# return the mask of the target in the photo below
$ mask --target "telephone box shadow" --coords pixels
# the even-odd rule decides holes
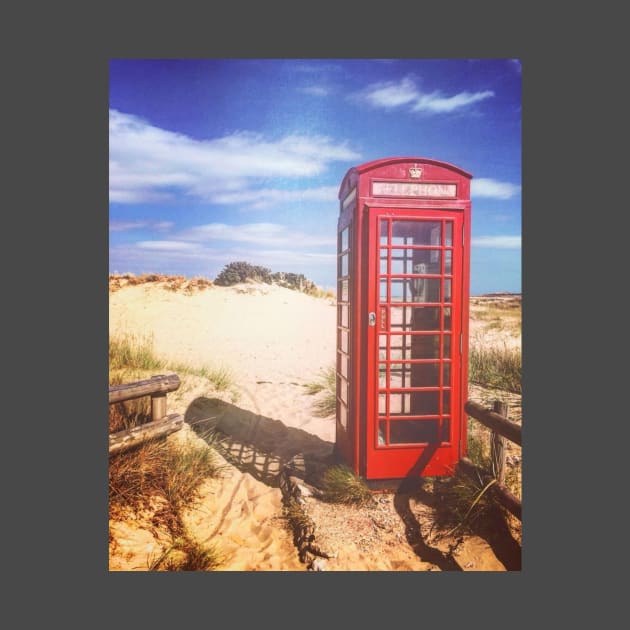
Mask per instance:
[[[434,510],[439,510],[442,500],[440,485],[452,483],[451,477],[440,482],[436,491],[435,485],[431,493],[424,488],[425,482],[420,475],[435,450],[428,448],[419,459],[406,479],[399,485],[394,498],[394,506],[405,526],[405,534],[409,544],[421,560],[435,564],[442,570],[455,571],[463,570],[453,556],[427,544],[422,535],[421,527],[410,506],[411,497],[415,498]],[[496,557],[504,566],[507,571],[521,571],[521,546],[512,536],[501,509],[489,510],[486,518],[474,527],[474,533],[486,541]]]
[[[228,462],[266,484],[275,487],[280,486],[280,474],[284,468],[292,475],[312,484],[317,485],[323,471],[333,463],[333,444],[303,430],[290,427],[279,421],[253,413],[221,400],[202,397],[194,400],[185,412],[185,420],[199,436],[212,443]]]
[[[432,563],[437,566],[443,571],[459,571],[463,570],[452,556],[443,552],[439,549],[428,544],[423,537],[420,524],[410,506],[410,500],[413,495],[417,496],[418,491],[422,489],[423,480],[420,476],[423,470],[433,455],[437,447],[427,447],[405,479],[400,483],[395,493],[393,504],[405,527],[405,537],[416,555],[424,562]]]

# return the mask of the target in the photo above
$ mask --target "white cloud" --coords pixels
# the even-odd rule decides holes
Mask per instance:
[[[448,113],[494,96],[494,92],[490,91],[485,91],[476,93],[462,92],[450,97],[442,97],[438,91],[428,95],[422,95],[417,99],[412,108],[412,111],[425,111],[435,113]]]
[[[152,240],[150,241],[140,241],[135,244],[141,249],[168,251],[189,251],[198,249],[198,244],[178,241]]]
[[[266,246],[281,246],[299,248],[310,246],[335,246],[336,242],[335,236],[321,236],[292,231],[283,225],[271,223],[255,223],[235,225],[229,225],[222,223],[212,223],[194,227],[180,233],[178,237],[188,241],[229,241],[244,242]]]
[[[158,222],[137,220],[139,221],[117,221],[115,220],[110,222],[109,226],[109,230],[115,232],[119,232],[146,228],[161,231],[168,231],[173,227],[174,223],[169,221],[164,221]]]
[[[520,249],[522,241],[521,236],[500,235],[498,236],[482,236],[471,238],[472,247],[504,249]]]
[[[251,209],[260,209],[269,207],[275,204],[306,201],[322,201],[336,203],[337,201],[338,187],[332,186],[330,187],[321,187],[309,189],[296,190],[263,189],[228,192],[216,194],[213,199],[214,202],[228,205],[237,204],[246,205]]]
[[[242,132],[208,140],[199,140],[177,133],[158,128],[133,115],[110,110],[109,132],[110,164],[110,201],[122,203],[167,200],[175,190],[194,197],[212,201],[216,195],[232,190],[245,188],[258,178],[267,177],[301,178],[319,175],[334,161],[357,161],[361,156],[343,143],[328,137],[291,135],[272,141],[259,134]]]
[[[520,190],[520,186],[510,183],[497,181],[490,178],[473,178],[471,185],[471,197],[480,197],[502,199],[508,199],[516,195]]]
[[[468,106],[494,96],[494,92],[488,90],[480,92],[471,93],[466,91],[446,97],[437,91],[427,94],[422,92],[411,77],[406,77],[398,81],[374,83],[369,86],[363,91],[354,95],[354,99],[378,108],[391,109],[408,106],[410,112],[448,113]]]

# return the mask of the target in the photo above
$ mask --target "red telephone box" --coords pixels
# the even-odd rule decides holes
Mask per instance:
[[[348,170],[339,189],[338,256],[337,383],[336,450],[357,474],[368,480],[387,480],[452,474],[455,463],[466,453],[466,416],[463,409],[467,394],[470,225],[470,174],[453,165],[433,159],[397,157],[372,161]]]

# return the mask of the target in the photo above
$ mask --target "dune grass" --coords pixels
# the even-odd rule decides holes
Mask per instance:
[[[518,394],[522,394],[522,367],[521,352],[519,348],[497,347],[490,347],[472,346],[469,355],[469,381],[480,385],[504,390]]]
[[[336,410],[336,370],[334,365],[324,370],[320,370],[320,374],[316,380],[306,385],[306,391],[308,395],[317,395],[323,393],[315,403],[316,414],[321,417],[328,417],[335,414]]]
[[[154,349],[154,341],[152,335],[119,334],[110,336],[109,343],[109,359],[110,383],[114,384],[111,379],[118,379],[122,377],[121,372],[126,377],[133,373],[138,374],[142,371],[157,371],[164,370],[201,377],[209,381],[217,391],[225,391],[233,385],[233,381],[230,371],[223,367],[212,368],[206,365],[195,367],[182,362],[167,361],[157,356]],[[135,379],[127,378],[123,382],[129,382]]]
[[[152,524],[164,526],[174,539],[171,546],[157,559],[150,564],[150,570],[164,569],[171,571],[198,570],[212,570],[220,564],[220,557],[216,547],[200,544],[191,538],[183,525],[182,512],[198,500],[200,487],[204,480],[220,476],[225,466],[219,461],[214,450],[206,445],[177,445],[165,440],[153,440],[142,444],[134,449],[109,457],[109,506],[110,518],[124,518],[130,509],[134,514],[147,510],[154,512]]]
[[[326,470],[322,478],[322,498],[326,501],[333,503],[337,503],[361,505],[366,505],[374,503],[374,499],[370,490],[363,479],[359,477],[348,467],[344,465],[336,465]]]

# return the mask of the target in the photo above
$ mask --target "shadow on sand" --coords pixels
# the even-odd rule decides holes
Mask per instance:
[[[241,470],[268,485],[278,487],[280,483],[280,473],[284,468],[292,475],[317,486],[322,473],[333,464],[333,444],[303,430],[289,427],[280,421],[258,415],[221,400],[201,397],[193,401],[185,413],[185,420],[200,437],[213,442],[214,447],[231,463]]]

